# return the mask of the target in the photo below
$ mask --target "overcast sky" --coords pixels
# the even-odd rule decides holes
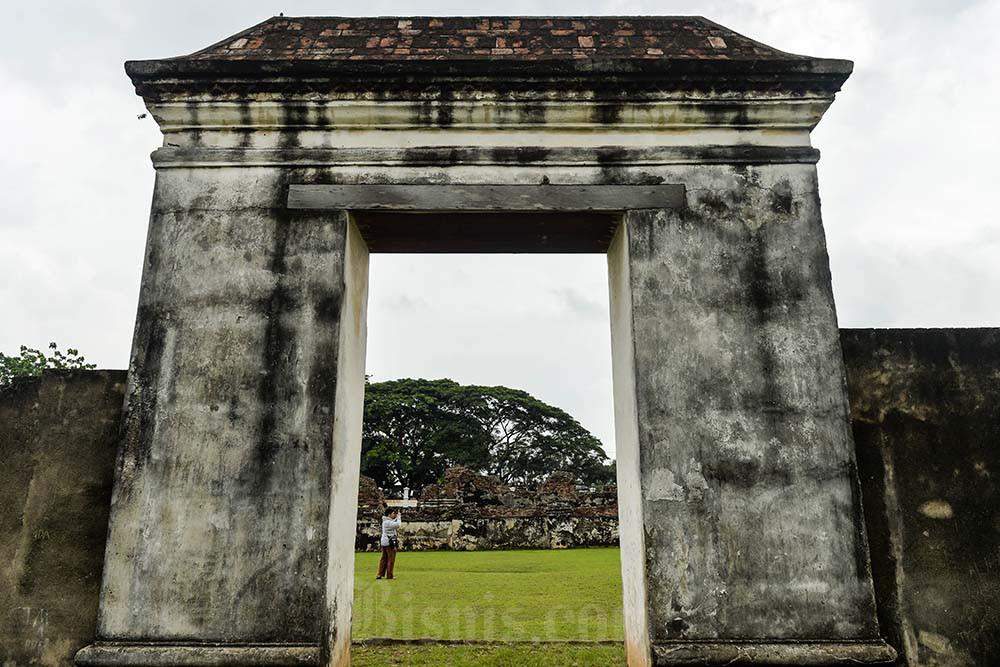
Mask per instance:
[[[19,344],[75,346],[102,368],[127,366],[153,176],[148,156],[160,141],[153,119],[136,119],[144,110],[122,69],[123,60],[174,56],[197,50],[273,15],[433,14],[613,15],[699,14],[784,51],[854,60],[855,72],[812,137],[821,152],[820,183],[840,323],[845,327],[1000,326],[1000,233],[997,212],[1000,99],[1000,1],[768,1],[494,2],[208,2],[203,1],[37,2],[6,3],[0,48],[0,351],[16,354]],[[461,382],[518,386],[572,413],[613,451],[607,286],[603,256],[376,256],[372,258],[368,367],[377,380],[403,376],[451,377]]]

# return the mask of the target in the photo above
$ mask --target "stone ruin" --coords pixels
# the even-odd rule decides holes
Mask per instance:
[[[386,499],[380,488],[375,480],[362,474],[359,479],[357,519],[359,526],[364,522],[371,522],[379,520],[381,518]]]
[[[484,475],[464,467],[448,468],[438,483],[426,486],[419,495],[417,507],[404,510],[404,529],[401,533],[401,548],[411,550],[553,549],[618,545],[618,509],[616,488],[611,486],[596,490],[578,486],[574,474],[564,471],[554,472],[538,486],[512,489],[494,476]],[[363,551],[377,550],[384,496],[374,480],[362,475],[359,487],[356,549]]]

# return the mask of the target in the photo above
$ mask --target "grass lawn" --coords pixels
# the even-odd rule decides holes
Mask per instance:
[[[625,667],[624,648],[620,645],[568,646],[543,645],[534,646],[405,646],[383,647],[352,647],[351,667],[591,667]]]
[[[388,637],[395,639],[471,639],[494,641],[622,640],[621,572],[617,549],[571,549],[546,551],[442,551],[400,552],[396,560],[396,579],[375,581],[378,553],[358,553],[355,558],[353,639]],[[357,665],[404,664],[451,664],[456,665],[503,664],[533,665],[536,655],[542,665],[591,665],[585,655],[598,649],[621,656],[621,647],[555,647],[560,655],[580,654],[580,661],[556,662],[542,658],[549,648],[450,647],[356,647]],[[401,662],[366,662],[367,656],[392,653],[414,653]],[[478,652],[494,652],[489,662],[469,662],[456,656],[464,651],[471,656]],[[432,662],[420,663],[415,654],[422,652],[448,654],[455,660],[441,663],[441,656],[426,658]]]

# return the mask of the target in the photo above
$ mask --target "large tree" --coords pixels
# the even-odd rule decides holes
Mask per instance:
[[[565,411],[543,402],[523,391],[500,386],[464,386],[449,380],[420,380],[405,379],[366,385],[362,471],[384,486],[407,486],[414,488],[433,482],[450,466],[461,465],[497,476],[510,486],[536,484],[554,470],[573,471],[584,483],[599,484],[613,482],[614,470],[597,439]]]

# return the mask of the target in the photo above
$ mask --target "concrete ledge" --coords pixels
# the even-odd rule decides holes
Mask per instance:
[[[254,149],[250,148],[160,147],[151,153],[155,168],[291,166],[304,167],[348,167],[365,166],[418,168],[472,165],[550,168],[560,166],[583,167],[637,167],[676,164],[774,164],[817,163],[820,155],[817,149],[806,146],[765,146],[748,144],[727,146],[664,146],[534,147],[428,146],[423,147],[307,148]],[[420,173],[408,178],[405,174],[398,175],[395,182],[419,184],[426,181],[427,173]],[[356,182],[356,175],[352,174],[348,182]]]
[[[386,211],[458,211],[464,213],[479,211],[577,211],[619,212],[630,209],[684,207],[686,202],[685,184],[627,185],[441,185],[366,184],[358,185],[330,184],[292,184],[288,186],[287,205],[289,209],[335,209]]]
[[[268,644],[246,645],[218,644],[149,644],[122,642],[97,642],[82,649],[76,654],[75,663],[78,667],[277,667],[319,666],[320,661],[320,650],[318,644]]]
[[[678,641],[653,642],[654,665],[713,667],[746,665],[765,666],[830,667],[847,664],[882,664],[892,662],[896,657],[896,651],[882,640],[860,641],[799,641],[757,642],[750,640],[726,641]]]

